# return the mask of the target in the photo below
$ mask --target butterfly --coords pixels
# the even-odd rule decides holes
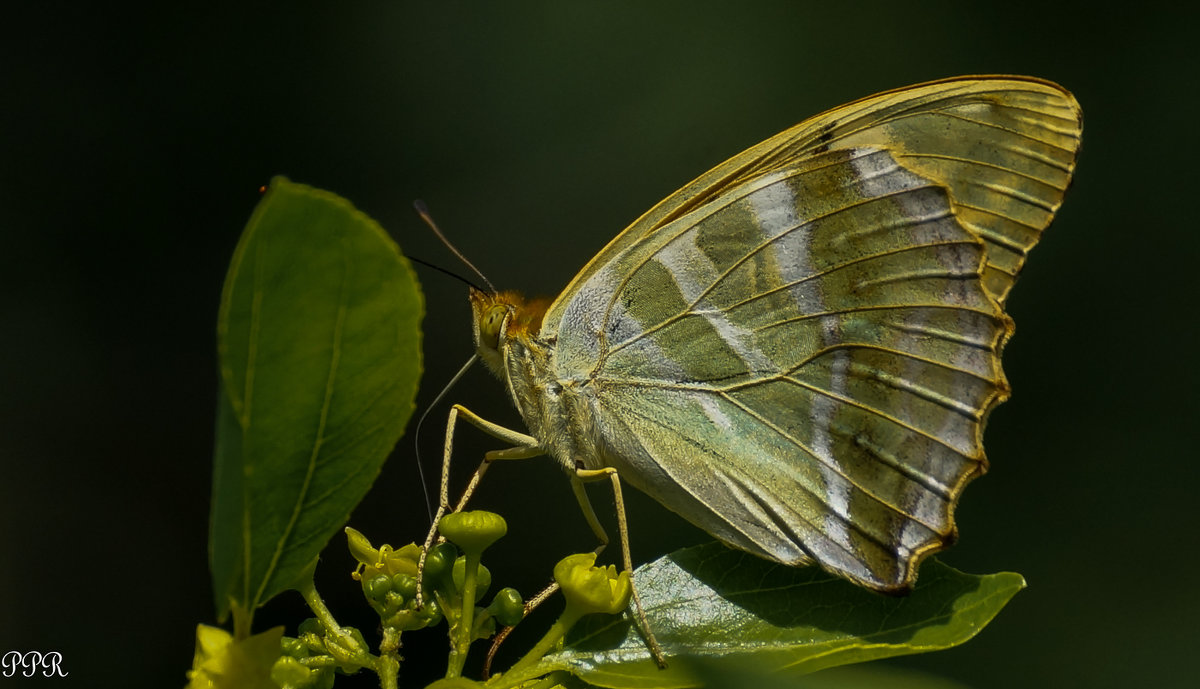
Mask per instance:
[[[989,412],[1010,395],[1000,356],[1014,328],[1004,304],[1027,255],[1052,219],[1072,178],[1081,136],[1081,109],[1072,95],[1054,83],[1026,77],[974,76],[932,82],[877,94],[815,116],[727,160],[654,206],[602,249],[553,300],[527,300],[513,292],[470,291],[477,356],[503,381],[529,432],[500,428],[456,406],[471,423],[514,445],[491,458],[550,455],[575,476],[617,475],[727,545],[788,565],[814,564],[870,589],[900,594],[912,588],[921,559],[948,546],[957,538],[953,512],[966,484],[988,469],[981,439]]]

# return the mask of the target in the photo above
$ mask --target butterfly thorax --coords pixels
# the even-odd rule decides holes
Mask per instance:
[[[577,463],[586,468],[598,468],[603,465],[596,438],[586,420],[590,418],[585,401],[591,390],[587,380],[559,380],[554,373],[555,342],[541,337],[542,321],[551,300],[527,299],[515,292],[486,293],[472,289],[470,295],[473,314],[476,352],[488,368],[505,383],[510,397],[521,415],[531,435],[537,439],[544,450],[560,462],[567,471],[574,470]]]

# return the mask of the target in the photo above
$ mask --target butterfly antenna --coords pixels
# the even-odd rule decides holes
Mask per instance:
[[[428,516],[432,525],[434,514],[420,456],[420,448],[419,441],[421,429],[426,419],[431,412],[466,373],[477,360],[479,355],[474,354],[468,360],[441,390],[427,407],[418,420],[413,436],[419,476],[426,504]]]
[[[406,257],[411,261],[433,269],[459,281],[478,291],[483,292],[487,291],[480,287],[475,283],[467,279],[461,275],[445,268],[441,266],[412,255]]]
[[[415,210],[435,234],[452,253],[478,276],[493,294],[497,292],[495,288],[482,272],[465,257],[445,236],[438,227],[432,218],[425,203],[420,200],[413,201]]]

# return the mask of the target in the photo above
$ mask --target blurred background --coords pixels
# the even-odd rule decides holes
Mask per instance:
[[[345,2],[281,7],[171,3],[133,8],[36,3],[7,8],[0,29],[0,617],[0,650],[59,650],[72,686],[182,687],[191,661],[195,623],[214,621],[206,549],[216,372],[214,327],[223,273],[260,188],[276,173],[339,193],[381,222],[407,253],[457,268],[410,208],[421,197],[453,241],[499,286],[553,295],[621,228],[670,192],[727,157],[815,113],[881,90],[970,72],[1029,74],[1059,82],[1075,93],[1085,112],[1084,146],[1074,186],[1008,302],[1018,328],[1004,362],[1015,396],[993,414],[986,436],[992,471],[968,489],[958,514],[962,538],[941,559],[968,572],[1020,571],[1030,584],[978,638],[955,650],[890,661],[976,687],[1195,687],[1200,595],[1196,586],[1197,386],[1195,312],[1179,307],[1192,293],[1199,241],[1185,181],[1194,175],[1197,62],[1190,43],[1197,17],[1030,3],[723,3],[694,2],[462,3]],[[488,560],[497,580],[530,594],[545,584],[558,557],[594,545],[559,468],[543,459],[496,467],[474,504],[506,515],[511,530]],[[428,525],[410,429],[351,522],[377,543],[419,540]],[[437,273],[424,270],[426,373],[417,408],[423,410],[472,350],[465,289]],[[641,495],[628,495],[635,561],[707,539]],[[339,537],[318,567],[318,586],[342,622],[373,630]],[[499,384],[476,369],[449,396],[495,421],[520,425]],[[423,686],[445,667],[444,637],[428,634],[405,649],[404,686]],[[419,438],[426,480],[436,482],[444,403]],[[255,625],[295,624],[308,614],[290,594],[264,607]],[[491,442],[468,429],[459,436],[459,481]],[[601,518],[611,519],[611,503],[597,491]]]

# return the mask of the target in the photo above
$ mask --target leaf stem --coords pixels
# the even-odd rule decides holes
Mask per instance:
[[[251,634],[253,614],[234,600],[230,605],[233,617],[234,639],[241,640],[248,638]]]
[[[399,631],[392,627],[384,627],[383,632],[383,639],[380,644],[380,654],[375,665],[375,671],[379,675],[381,689],[398,689],[397,680],[400,662],[398,651],[401,645]]]
[[[398,681],[399,663],[396,654],[383,654],[378,659],[374,668],[380,679],[380,685],[381,689],[398,689]]]
[[[349,636],[340,626],[315,589],[315,584],[310,578],[298,589],[311,611],[326,630],[348,640]]]
[[[317,592],[313,580],[309,577],[298,589],[306,603],[327,633],[336,637],[338,645],[347,651],[355,663],[363,667],[376,667],[378,659],[361,646],[353,636],[339,625],[334,617]]]
[[[510,676],[514,673],[532,666],[553,649],[556,644],[560,641],[582,615],[570,610],[569,605],[567,610],[560,616],[541,639],[519,660],[504,674]]]

